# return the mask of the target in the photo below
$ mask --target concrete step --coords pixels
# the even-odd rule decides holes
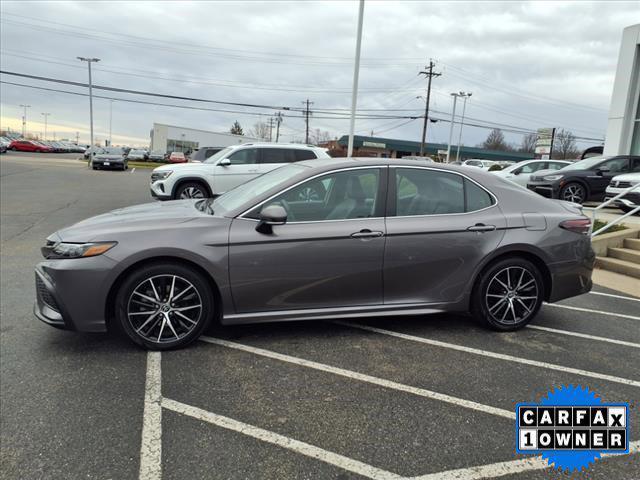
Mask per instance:
[[[596,266],[603,269],[619,273],[640,279],[640,265],[616,258],[602,257],[596,257]]]
[[[608,248],[607,257],[614,258],[622,260],[640,265],[640,250],[636,250],[623,248]]]
[[[640,239],[629,238],[625,238],[623,242],[624,248],[640,251]]]

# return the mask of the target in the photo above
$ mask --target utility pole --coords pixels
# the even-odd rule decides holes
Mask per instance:
[[[446,160],[448,164],[450,161],[450,157],[451,145],[453,133],[454,122],[455,116],[456,104],[458,96],[462,96],[462,92],[458,93],[453,93],[449,94],[453,97],[453,107],[450,125],[449,139],[448,144]]]
[[[23,104],[19,105],[24,109],[22,120],[22,137],[26,139],[26,135],[27,115],[27,108],[31,108],[31,105]]]
[[[464,120],[466,107],[467,99],[472,96],[472,93],[470,93],[460,92],[464,99],[463,104],[463,108],[461,122],[460,126],[459,137],[457,146],[456,161],[460,161],[459,153],[460,155],[460,148],[462,136],[462,132],[464,124]]]
[[[272,133],[274,124],[274,120],[273,117],[269,117],[269,142],[272,142]]]
[[[348,138],[348,146],[347,157],[351,157],[353,152],[355,127],[355,120],[357,101],[359,75],[361,48],[363,22],[364,8],[364,0],[360,0],[359,5],[359,10],[357,30],[357,36],[353,78],[351,112],[349,137]]]
[[[51,114],[47,112],[46,113],[42,113],[40,114],[44,116],[44,123],[45,121],[44,128],[44,139],[46,142],[47,138],[47,124],[48,116]]]
[[[283,120],[283,116],[281,112],[279,111],[278,111],[275,116],[276,126],[276,143],[278,143],[279,139],[279,134],[280,124],[281,124]]]
[[[441,73],[435,73],[433,69],[435,65],[431,59],[429,62],[429,66],[425,67],[425,71],[419,72],[419,75],[425,75],[428,80],[426,101],[422,135],[420,150],[420,156],[424,156],[427,128],[429,109],[430,101],[431,83],[433,77],[437,77],[441,75]]]
[[[101,59],[95,58],[76,57],[79,61],[87,62],[88,66],[89,86],[90,115],[90,154],[94,148],[94,140],[93,117],[93,112],[92,89],[92,81],[91,64],[95,62],[99,62]]]
[[[309,117],[311,114],[309,107],[315,102],[310,102],[308,98],[306,101],[302,102],[304,106],[305,105],[306,105],[304,113],[305,117],[306,129],[305,143],[309,145]]]
[[[111,148],[112,144],[112,109],[114,100],[112,98],[110,101],[110,107],[109,126],[109,145]]]

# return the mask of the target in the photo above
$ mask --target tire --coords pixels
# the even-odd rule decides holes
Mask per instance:
[[[523,258],[511,257],[496,262],[490,265],[482,272],[474,289],[472,301],[472,313],[492,329],[500,331],[514,331],[522,328],[533,319],[541,307],[544,296],[544,281],[539,269],[531,262]]]
[[[135,343],[149,350],[170,350],[184,347],[195,341],[210,324],[213,317],[215,305],[214,296],[209,283],[204,276],[192,268],[178,263],[159,263],[142,267],[127,277],[120,287],[116,296],[116,316],[118,323],[127,336]],[[175,301],[169,302],[172,283]]]
[[[561,189],[560,194],[560,199],[571,202],[581,204],[587,199],[587,193],[586,189],[582,184],[575,182],[571,182],[566,185]]]
[[[187,182],[180,185],[176,191],[174,199],[177,199],[206,198],[210,196],[208,191],[206,187],[202,184],[198,182]]]

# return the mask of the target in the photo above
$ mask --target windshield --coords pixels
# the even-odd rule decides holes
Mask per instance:
[[[122,155],[123,153],[122,149],[120,148],[112,147],[108,147],[97,153],[103,154],[114,155]]]
[[[609,158],[609,156],[599,156],[587,158],[582,160],[568,165],[562,168],[561,170],[588,170],[590,169],[599,163]]]
[[[204,163],[215,163],[220,160],[224,158],[232,151],[232,147],[226,147],[210,157],[203,162]]]
[[[252,199],[259,196],[289,179],[308,168],[304,166],[295,164],[290,164],[271,171],[265,174],[239,186],[227,192],[216,199],[213,206],[218,213],[222,213],[236,209]]]

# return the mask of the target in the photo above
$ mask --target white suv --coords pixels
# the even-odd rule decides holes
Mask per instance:
[[[605,197],[605,201],[616,196],[629,188],[640,184],[640,170],[639,172],[629,173],[616,176],[612,178],[606,190]],[[640,206],[640,186],[616,201],[615,205],[623,211],[627,213]]]
[[[289,163],[305,160],[329,157],[326,149],[313,146],[294,144],[252,143],[248,143],[227,147],[200,163],[199,162],[165,165],[154,169],[151,176],[150,190],[152,196],[162,200],[197,198],[218,196],[235,187],[269,171]]]

